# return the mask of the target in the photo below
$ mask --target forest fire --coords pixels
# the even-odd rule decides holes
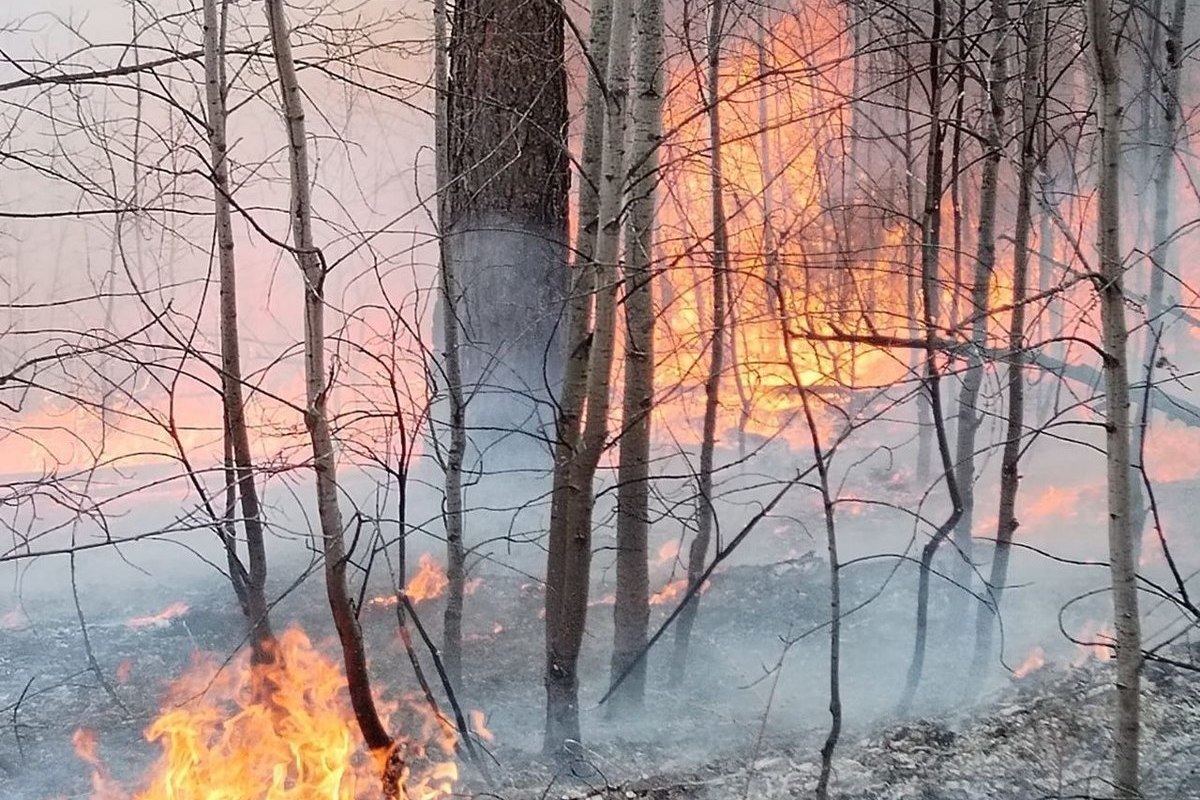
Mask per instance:
[[[861,255],[850,262],[838,257],[836,222],[827,210],[836,206],[843,186],[837,164],[845,158],[836,141],[850,116],[843,98],[852,75],[841,11],[820,3],[810,3],[779,20],[760,53],[751,41],[731,48],[718,90],[728,99],[722,118],[722,167],[727,191],[728,239],[728,314],[725,327],[728,373],[723,379],[721,429],[788,438],[787,423],[800,409],[796,385],[852,388],[901,378],[906,369],[905,360],[877,347],[815,339],[836,334],[903,334],[906,311],[906,227],[864,222],[852,233],[866,237],[853,248]],[[662,302],[667,325],[660,326],[658,349],[667,354],[659,381],[685,390],[681,403],[688,407],[687,391],[703,384],[712,328],[711,227],[707,127],[694,63],[682,62],[666,107],[667,124],[680,130],[668,145],[672,187],[661,216],[665,260],[677,266],[665,271]],[[820,84],[770,78],[817,64],[829,65]],[[689,408],[664,410],[670,428],[685,433],[698,416]]]
[[[1070,790],[1122,798],[1200,796],[1200,685],[1196,676],[1200,551],[1189,532],[1200,492],[1199,183],[1192,179],[1200,71],[1193,3],[906,2],[876,7],[825,0],[553,3],[437,2],[413,15],[396,3],[263,1],[251,18],[238,3],[12,2],[0,29],[6,144],[0,275],[0,426],[10,477],[0,485],[7,597],[0,611],[0,690],[16,748],[0,745],[0,796],[110,800],[415,800],[560,794],[895,800],[946,791],[998,798]]]
[[[162,712],[145,731],[146,738],[163,749],[137,790],[127,790],[116,784],[101,757],[94,733],[78,730],[73,740],[78,756],[92,767],[92,800],[213,800],[217,798],[271,798],[275,800],[353,800],[379,796],[379,770],[375,759],[361,748],[341,669],[317,650],[302,631],[292,628],[281,634],[276,664],[252,668],[248,652],[223,667],[217,659],[198,657],[191,668],[171,686]],[[421,701],[403,701],[386,706],[393,721],[403,720],[411,737],[400,744],[407,766],[399,796],[411,800],[438,800],[451,795],[459,771],[453,758],[456,736],[449,724],[432,716]]]

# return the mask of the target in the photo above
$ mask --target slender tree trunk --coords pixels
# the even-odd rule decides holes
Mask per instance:
[[[1088,0],[1089,23],[1097,75],[1100,146],[1098,219],[1099,285],[1103,334],[1106,423],[1109,557],[1112,585],[1116,642],[1116,714],[1113,737],[1114,752],[1113,781],[1118,800],[1135,800],[1140,797],[1139,772],[1141,639],[1134,532],[1132,528],[1130,493],[1130,394],[1127,370],[1127,335],[1120,240],[1120,210],[1121,122],[1120,76],[1112,25],[1113,10],[1108,0]]]
[[[1007,577],[1011,545],[1018,523],[1016,516],[1016,501],[1020,478],[1019,462],[1024,431],[1025,397],[1025,308],[1030,256],[1032,198],[1034,174],[1040,159],[1036,149],[1039,108],[1043,100],[1039,73],[1045,34],[1043,26],[1044,17],[1042,0],[1027,0],[1024,13],[1029,39],[1023,78],[1021,149],[1013,264],[1013,308],[1009,330],[1008,411],[1001,465],[1001,481],[996,544],[988,583],[990,604],[978,606],[975,650],[971,672],[971,688],[977,691],[985,667],[992,654],[992,637]]]
[[[448,404],[448,424],[450,440],[446,456],[444,482],[445,503],[444,512],[447,558],[447,597],[443,620],[442,657],[447,676],[453,686],[460,689],[462,681],[462,626],[465,574],[464,522],[462,476],[466,444],[466,421],[459,348],[460,330],[458,307],[460,292],[454,263],[447,257],[444,237],[439,237],[439,263],[444,349],[443,365]],[[449,127],[447,10],[445,0],[434,0],[435,54],[435,178],[438,194],[438,225],[443,228],[449,218],[448,183],[450,179],[449,154]]]
[[[941,238],[941,208],[944,129],[941,121],[943,34],[945,19],[944,0],[933,0],[929,59],[930,111],[931,128],[925,175],[925,197],[922,225],[921,277],[925,370],[924,388],[927,394],[933,431],[940,457],[942,472],[951,504],[950,514],[922,549],[918,582],[917,613],[913,652],[898,712],[902,716],[910,710],[922,677],[928,638],[928,606],[931,565],[936,552],[954,529],[963,511],[942,410],[940,371],[937,362],[937,321],[939,317],[939,295],[938,266]]]
[[[914,75],[911,44],[906,30],[899,55],[898,67],[903,75],[902,102],[904,126],[903,143],[905,162],[905,201],[906,219],[910,220],[914,233],[913,240],[921,227],[917,221],[916,170],[914,154],[914,127],[912,119],[912,100]],[[930,410],[925,392],[918,392],[916,397],[917,411],[917,434],[918,446],[916,470],[916,481],[922,485],[928,480],[930,468],[932,439],[930,435]],[[906,313],[909,337],[916,340],[920,335],[920,314],[918,310],[919,278],[913,248],[906,248]],[[914,377],[919,374],[920,352],[913,348],[909,355],[909,370]]]
[[[1161,99],[1163,117],[1155,127],[1154,148],[1157,152],[1154,164],[1154,215],[1150,248],[1150,278],[1146,306],[1147,326],[1141,365],[1148,384],[1152,383],[1155,359],[1172,309],[1164,307],[1168,279],[1177,291],[1177,285],[1171,277],[1170,241],[1173,213],[1173,197],[1177,132],[1180,110],[1179,94],[1182,63],[1183,29],[1187,0],[1176,0],[1166,35],[1166,60]],[[1140,554],[1141,534],[1144,529],[1148,510],[1142,486],[1143,472],[1135,466],[1131,474],[1131,523],[1136,552]],[[1151,404],[1140,413],[1140,421],[1133,429],[1132,452],[1138,459],[1143,452],[1152,417]],[[1152,386],[1147,386],[1146,397],[1154,390]]]
[[[579,451],[591,345],[591,318],[595,281],[593,259],[599,223],[599,189],[602,167],[605,114],[605,88],[612,21],[612,0],[597,0],[591,7],[589,42],[590,67],[585,113],[577,235],[571,289],[568,305],[567,359],[556,427],[555,458],[549,531],[545,616],[547,709],[544,748],[547,754],[558,754],[574,719],[574,735],[578,736],[578,711],[573,702],[577,693],[576,675],[569,673],[556,643],[565,623],[560,619],[569,612],[566,581],[569,559],[576,557],[569,517],[572,507],[580,501],[581,488],[572,478]]]
[[[987,345],[989,314],[989,290],[995,266],[995,229],[999,170],[1004,147],[1005,95],[1008,79],[1007,71],[1009,27],[1008,0],[993,0],[989,22],[991,49],[987,96],[989,103],[980,197],[977,252],[971,292],[971,340],[957,414],[956,479],[962,499],[963,511],[955,531],[955,542],[961,557],[952,573],[959,584],[970,585],[973,538],[976,434],[983,418],[978,414],[978,401],[984,375],[983,351]]]
[[[572,471],[579,450],[591,344],[591,318],[595,282],[593,260],[599,223],[599,187],[601,180],[605,116],[605,87],[612,22],[612,0],[596,0],[591,7],[588,49],[589,63],[578,207],[578,220],[568,306],[565,372],[556,425],[556,433],[545,603],[545,637],[547,645],[546,684],[548,695],[545,749],[556,752],[562,743],[552,736],[552,711],[556,716],[560,710],[551,707],[550,692],[561,693],[552,677],[562,680],[551,643],[561,626],[559,618],[572,533],[568,526],[568,511],[578,500],[579,486],[572,481]],[[570,703],[569,692],[564,702]]]
[[[951,149],[951,199],[953,232],[953,270],[951,302],[949,313],[949,327],[956,330],[961,320],[960,311],[960,290],[963,286],[963,233],[964,221],[961,201],[962,179],[962,145],[966,98],[966,82],[967,72],[965,65],[967,38],[965,30],[967,15],[965,4],[960,1],[957,5],[959,31],[956,56],[954,120]]]
[[[725,275],[728,270],[728,251],[721,156],[721,126],[719,96],[722,33],[724,21],[724,0],[711,0],[707,46],[707,92],[710,145],[710,182],[713,234],[712,267],[712,327],[709,366],[705,387],[706,397],[698,475],[697,532],[688,553],[688,586],[693,589],[701,579],[712,538],[714,523],[713,496],[713,465],[721,375],[723,371],[726,307],[726,286]],[[697,592],[679,616],[671,672],[672,683],[678,684],[685,674],[691,632],[698,609],[699,597]]]
[[[318,515],[321,532],[327,595],[343,653],[348,688],[353,712],[368,747],[384,762],[383,785],[386,796],[399,797],[403,764],[375,706],[361,629],[347,587],[346,572],[349,556],[345,548],[343,521],[338,496],[336,457],[327,408],[328,386],[325,382],[324,282],[328,272],[324,256],[314,243],[310,182],[303,96],[297,77],[283,0],[264,0],[287,135],[291,193],[290,209],[293,252],[304,280],[304,340],[306,399],[305,423],[310,438],[316,486]]]
[[[237,513],[237,475],[233,452],[232,438],[229,433],[228,419],[223,409],[223,451],[224,503],[223,513],[219,528],[220,535],[226,555],[226,562],[231,582],[240,607],[247,620],[251,619],[247,587],[249,576],[238,554],[236,521]]]
[[[612,8],[605,104],[603,155],[601,161],[598,213],[599,224],[591,267],[595,292],[595,310],[586,375],[586,420],[575,456],[567,462],[566,494],[556,519],[552,502],[550,561],[560,559],[561,567],[547,589],[547,712],[544,748],[547,753],[560,752],[566,742],[580,739],[578,704],[578,658],[585,626],[590,575],[594,475],[607,438],[611,371],[615,347],[615,317],[619,275],[618,262],[625,177],[625,145],[633,0],[615,0]]]
[[[832,774],[834,752],[840,738],[843,722],[840,679],[841,621],[840,565],[835,518],[835,501],[829,477],[829,467],[834,448],[826,451],[822,444],[819,429],[812,410],[808,390],[803,384],[792,354],[790,328],[782,291],[777,284],[776,289],[784,341],[788,349],[788,362],[794,382],[800,394],[804,416],[809,433],[815,466],[818,474],[826,536],[826,543],[830,574],[829,689],[830,730],[821,749],[821,767],[815,792],[817,800],[828,800],[830,779]]]
[[[264,533],[247,426],[242,388],[235,255],[231,213],[226,124],[227,117],[223,25],[216,0],[204,0],[204,56],[209,149],[212,163],[220,284],[220,327],[223,411],[242,511],[242,524],[246,535],[248,567],[244,588],[246,613],[251,630],[252,661],[258,665],[274,661],[274,640],[269,621],[265,587],[267,574]]]
[[[645,661],[637,658],[647,641],[649,620],[648,533],[649,521],[649,469],[654,386],[653,244],[664,87],[663,0],[640,0],[637,11],[637,46],[632,147],[629,160],[631,176],[628,225],[626,231],[625,310],[626,334],[623,414],[624,432],[620,441],[617,506],[617,588],[614,609],[614,637],[611,674],[614,681],[628,669],[633,669],[612,697],[614,713],[643,704],[645,686]]]
[[[758,152],[761,182],[763,187],[761,199],[762,209],[762,246],[767,290],[765,296],[767,313],[773,314],[775,310],[770,288],[779,284],[778,257],[774,232],[775,190],[774,184],[776,177],[771,154],[771,119],[769,111],[769,96],[766,76],[772,67],[772,62],[767,45],[768,25],[766,14],[766,3],[760,3],[757,7],[757,18],[756,51],[760,76],[758,90]],[[742,415],[748,417],[749,409],[747,403]]]

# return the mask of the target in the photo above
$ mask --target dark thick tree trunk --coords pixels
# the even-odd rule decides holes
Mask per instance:
[[[462,327],[461,362],[464,394],[484,395],[470,409],[472,427],[494,440],[509,430],[534,435],[541,429],[538,418],[552,416],[542,403],[562,378],[562,349],[556,341],[568,285],[566,232],[568,183],[566,72],[564,63],[563,6],[552,0],[460,0],[455,7],[450,43],[450,77],[448,135],[450,183],[443,226],[446,254],[460,283],[462,302],[457,314]]]

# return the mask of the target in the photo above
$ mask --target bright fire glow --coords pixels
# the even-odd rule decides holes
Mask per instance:
[[[77,730],[74,740],[77,755],[93,767],[92,800],[359,800],[381,797],[377,760],[363,750],[346,695],[345,679],[339,666],[316,650],[302,631],[293,628],[283,633],[278,642],[280,658],[272,665],[251,668],[248,652],[223,667],[217,658],[200,657],[171,688],[161,714],[146,730],[145,737],[163,750],[142,780],[143,788],[128,791],[115,783],[100,756],[95,736],[86,730]],[[451,796],[458,769],[453,757],[456,736],[449,722],[433,717],[422,701],[416,699],[383,705],[387,725],[396,725],[410,737],[398,743],[407,766],[400,797],[410,800],[437,800]]]
[[[1042,647],[1038,646],[1033,648],[1022,663],[1013,672],[1014,678],[1021,679],[1042,668],[1045,664],[1045,653]]]
[[[442,565],[429,554],[422,554],[419,559],[419,570],[408,582],[405,588],[405,593],[411,602],[416,604],[440,597],[449,585],[449,580]],[[370,605],[386,607],[397,605],[400,599],[393,594],[376,596],[369,601]],[[464,593],[473,595],[483,579],[475,579],[464,584]]]
[[[1083,643],[1077,645],[1077,654],[1072,663],[1076,666],[1080,665],[1091,659],[1102,661],[1110,660],[1115,656],[1111,646],[1115,641],[1115,633],[1111,623],[1092,620],[1086,623],[1078,634],[1074,638]]]
[[[658,605],[667,603],[682,597],[687,587],[687,579],[678,579],[669,583],[660,590],[652,595],[649,601],[650,605]]]
[[[805,386],[856,387],[889,383],[906,374],[907,358],[878,347],[817,339],[837,334],[907,335],[908,327],[906,263],[912,255],[911,226],[877,217],[849,220],[828,210],[843,206],[843,188],[859,184],[858,176],[846,173],[845,135],[851,120],[846,102],[853,74],[844,12],[831,3],[814,0],[785,13],[767,34],[762,62],[755,42],[742,40],[725,48],[720,79],[722,166],[728,232],[727,339],[718,436],[734,428],[761,436],[785,435],[799,408],[798,383]],[[695,437],[711,345],[713,280],[709,129],[697,66],[683,57],[674,66],[665,112],[667,129],[675,131],[665,147],[666,192],[660,218],[660,253],[666,265],[660,300],[662,320],[655,349],[664,354],[656,382],[679,389],[678,399],[660,410],[673,434]],[[820,81],[797,77],[819,68]]]
[[[163,626],[171,620],[182,616],[190,610],[189,604],[176,600],[161,611],[155,614],[131,618],[126,624],[129,628],[138,629]]]
[[[405,588],[405,593],[413,603],[417,603],[436,598],[444,592],[449,582],[443,567],[430,554],[422,554],[419,559],[419,571],[408,583]]]

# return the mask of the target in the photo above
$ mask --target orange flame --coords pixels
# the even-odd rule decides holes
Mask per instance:
[[[1014,678],[1021,679],[1042,668],[1045,664],[1045,653],[1042,647],[1038,646],[1032,649],[1022,664],[1015,669],[1013,673]]]
[[[660,590],[651,596],[649,602],[650,605],[663,605],[682,598],[686,591],[688,583],[686,579],[678,579],[669,583]],[[712,581],[706,580],[700,587],[698,594],[703,594],[709,590]]]
[[[379,796],[380,780],[375,758],[362,751],[354,719],[347,702],[344,677],[338,665],[317,651],[302,631],[289,628],[278,640],[279,658],[269,666],[251,667],[248,652],[223,667],[217,659],[201,658],[172,687],[163,713],[145,730],[147,740],[160,744],[162,752],[145,776],[142,789],[131,793],[113,783],[99,755],[94,736],[82,729],[75,733],[76,753],[93,767],[93,800],[252,800],[351,800]],[[400,717],[413,738],[398,742],[406,764],[399,796],[408,800],[440,800],[451,795],[457,776],[454,729],[444,720],[433,717],[421,701],[381,704],[388,725]],[[262,686],[273,687],[268,697],[262,697]]]
[[[1115,657],[1111,644],[1115,643],[1115,634],[1111,623],[1091,620],[1086,623],[1075,638],[1082,643],[1077,645],[1077,654],[1071,663],[1077,667],[1091,659],[1106,661]]]
[[[1028,516],[1037,518],[1052,516],[1064,518],[1071,518],[1077,515],[1083,489],[1079,487],[1070,487],[1062,488],[1051,485],[1045,488],[1034,500],[1029,506],[1026,512]]]
[[[126,622],[127,626],[133,629],[139,629],[163,626],[171,620],[187,613],[190,609],[189,605],[181,601],[175,601],[161,611],[155,614],[144,616],[135,617]]]
[[[489,742],[494,741],[495,737],[491,731],[486,725],[486,718],[483,712],[479,710],[470,710],[469,715],[471,729],[483,740]]]
[[[679,579],[669,583],[660,590],[651,596],[649,602],[650,605],[658,605],[670,602],[682,596],[687,588],[687,579]]]
[[[444,592],[449,582],[443,567],[429,554],[422,554],[419,559],[419,571],[408,583],[405,588],[405,593],[413,603],[417,603],[436,598]]]
[[[656,563],[666,563],[674,560],[678,556],[680,549],[680,544],[678,540],[668,540],[658,549]]]
[[[403,590],[414,605],[441,596],[449,584],[448,578],[441,564],[428,554],[422,554],[419,559],[419,569]],[[368,601],[370,605],[378,607],[388,607],[397,605],[400,599],[394,594],[375,596]],[[483,581],[478,578],[464,584],[464,593],[472,594]]]

